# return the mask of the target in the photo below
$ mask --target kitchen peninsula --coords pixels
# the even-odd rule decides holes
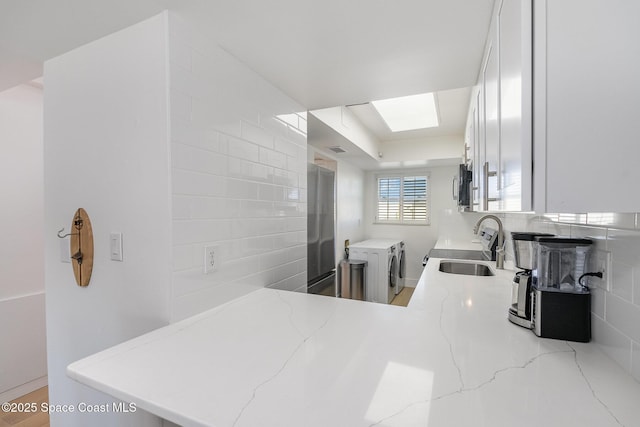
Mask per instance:
[[[71,364],[67,372],[72,378],[172,422],[186,426],[508,426],[636,426],[640,424],[640,384],[604,354],[596,345],[537,338],[533,333],[506,321],[513,271],[495,269],[494,263],[488,262],[496,276],[482,277],[449,274],[438,271],[440,259],[429,259],[408,308],[267,289],[261,289],[189,319],[164,327]]]

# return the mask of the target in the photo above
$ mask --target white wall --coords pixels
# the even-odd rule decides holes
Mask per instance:
[[[222,303],[259,287],[272,287],[306,292],[306,166],[307,162],[306,139],[275,120],[274,116],[306,110],[250,69],[197,33],[196,29],[174,15],[170,15],[170,75],[173,226],[173,320],[181,319]],[[218,245],[220,257],[218,270],[208,275],[202,274],[205,245]]]
[[[45,94],[44,98],[45,242],[45,270],[49,383],[50,403],[76,405],[80,402],[114,402],[112,398],[74,382],[65,375],[66,366],[76,360],[166,324],[170,321],[171,231],[168,121],[167,28],[165,13],[45,62],[44,69]],[[70,263],[60,263],[58,231],[63,225],[68,231],[75,210],[82,207],[89,213],[93,227],[95,259],[90,285],[84,289],[76,285]],[[139,411],[133,415],[68,413],[52,413],[51,426],[67,426],[157,425],[160,421]],[[123,232],[124,262],[111,261],[109,255],[109,232]]]
[[[21,85],[0,93],[0,192],[1,198],[0,223],[4,224],[0,249],[0,326],[0,341],[2,348],[0,352],[0,402],[8,401],[46,384],[46,357],[44,275],[43,196],[42,89],[27,85]]]
[[[464,147],[464,136],[453,135],[449,136],[387,141],[383,142],[380,147],[383,155],[380,163],[397,163],[397,166],[408,167],[420,167],[424,165],[432,165],[428,162],[437,162],[446,159],[462,159]]]
[[[45,62],[45,210],[47,315],[51,403],[72,405],[81,402],[111,402],[112,398],[70,381],[64,372],[70,362],[158,327],[215,306],[260,286],[306,291],[306,139],[276,121],[273,116],[303,109],[231,56],[196,34],[194,28],[168,12]],[[85,207],[92,219],[96,255],[91,283],[86,289],[75,286],[70,263],[60,263],[59,241],[54,232],[69,224],[76,208]],[[161,421],[139,410],[135,415],[52,414],[52,425],[156,425]],[[123,233],[125,262],[109,261],[108,234],[116,230]],[[203,245],[218,245],[218,270],[209,275],[203,275]]]
[[[431,220],[431,224],[426,226],[418,225],[390,225],[374,223],[375,215],[376,184],[375,177],[377,173],[384,173],[388,171],[368,171],[365,180],[365,230],[366,238],[387,238],[405,241],[405,248],[407,267],[407,276],[405,284],[409,286],[415,286],[422,272],[422,259],[436,243],[438,236],[440,217],[440,212],[445,209],[451,209],[455,207],[455,202],[452,198],[451,182],[457,171],[457,166],[442,166],[423,169],[418,169],[423,172],[427,172],[429,176]]]
[[[360,169],[344,161],[338,161],[337,167],[336,180],[337,184],[336,223],[336,264],[344,257],[344,242],[347,238],[352,243],[364,240],[365,232],[365,185],[366,173]]]

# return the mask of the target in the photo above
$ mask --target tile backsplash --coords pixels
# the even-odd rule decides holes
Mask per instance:
[[[509,231],[528,231],[547,232],[559,235],[580,238],[592,238],[596,250],[611,252],[611,282],[608,289],[604,289],[604,283],[595,284],[595,280],[590,282],[592,293],[592,339],[613,359],[640,381],[640,222],[640,214],[632,213],[547,214],[543,215],[508,213],[502,215],[507,233],[507,258],[513,260],[513,248],[510,237]]]
[[[273,287],[306,292],[306,137],[279,122],[274,116],[301,111],[301,107],[236,59],[218,47],[206,44],[193,28],[185,26],[178,16],[169,14],[170,100],[173,251],[173,320],[178,320],[223,303],[258,287]],[[210,245],[217,246],[219,268],[212,274],[203,274],[204,248]]]

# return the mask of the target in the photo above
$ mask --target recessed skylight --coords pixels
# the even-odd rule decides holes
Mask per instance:
[[[439,125],[435,99],[432,92],[423,94],[373,101],[372,104],[386,123],[392,132],[396,132],[435,127]]]

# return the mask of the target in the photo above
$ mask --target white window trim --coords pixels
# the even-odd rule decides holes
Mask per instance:
[[[431,226],[431,177],[429,171],[422,169],[407,169],[405,170],[400,170],[386,171],[382,173],[377,173],[373,174],[373,189],[374,193],[373,202],[373,207],[374,219],[373,224],[378,225],[394,225],[417,226]],[[403,180],[406,176],[425,176],[427,180],[426,192],[427,208],[427,217],[425,221],[380,221],[378,218],[378,179],[383,178],[399,177]]]

